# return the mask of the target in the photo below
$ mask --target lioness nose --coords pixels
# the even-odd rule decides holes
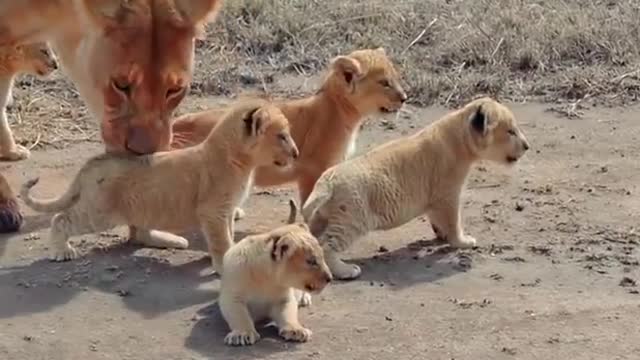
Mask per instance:
[[[406,102],[406,101],[408,98],[407,94],[405,92],[401,92],[400,99],[402,103]]]
[[[523,142],[523,147],[525,151],[528,150],[529,150],[530,146],[528,142],[526,141]]]
[[[333,279],[332,274],[328,273],[326,274],[325,275],[325,279],[327,283],[333,282],[332,281]]]
[[[150,134],[149,130],[142,127],[134,126],[130,126],[127,133],[126,144],[126,149],[131,152],[138,155],[145,154],[149,154],[157,151],[159,146],[158,141],[155,140],[152,134]]]

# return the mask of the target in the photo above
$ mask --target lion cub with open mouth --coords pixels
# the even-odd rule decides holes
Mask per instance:
[[[280,336],[289,341],[305,342],[310,339],[312,332],[301,325],[298,320],[298,306],[304,291],[320,293],[333,278],[324,259],[323,252],[317,240],[310,232],[306,224],[290,224],[276,228],[269,232],[246,237],[230,248],[224,256],[219,305],[223,316],[231,330],[223,341],[228,345],[241,346],[254,344],[260,337],[253,322],[269,318],[276,322]]]
[[[413,135],[400,138],[377,147],[365,154],[329,168],[317,182],[308,200],[303,206],[302,213],[312,232],[323,246],[328,264],[335,278],[352,279],[360,276],[361,270],[356,264],[348,264],[339,259],[338,252],[344,251],[358,238],[373,230],[385,230],[398,227],[423,214],[428,216],[437,235],[457,247],[474,247],[477,241],[464,233],[461,221],[460,197],[465,181],[473,163],[479,160],[487,160],[510,164],[515,163],[529,148],[529,144],[517,125],[513,113],[505,106],[489,98],[482,98],[471,102],[459,110],[452,112]],[[295,207],[292,203],[292,218],[295,218]]]
[[[50,240],[53,246],[53,259],[59,261],[77,258],[76,250],[67,242],[71,236],[107,230],[116,226],[129,224],[141,228],[179,232],[200,226],[206,237],[214,271],[219,271],[224,253],[231,246],[234,232],[233,215],[234,209],[249,189],[254,168],[261,165],[289,166],[298,155],[298,150],[289,132],[289,123],[280,110],[264,101],[253,101],[238,106],[229,111],[203,143],[188,149],[137,156],[104,154],[91,159],[83,166],[65,193],[57,199],[41,200],[33,198],[29,191],[39,179],[27,181],[22,187],[21,196],[27,205],[37,211],[58,212],[51,220]],[[158,238],[143,243],[163,247],[186,248],[189,242],[183,237],[158,231],[151,233]]]

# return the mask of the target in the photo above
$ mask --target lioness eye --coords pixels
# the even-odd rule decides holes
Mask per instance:
[[[117,90],[126,94],[128,94],[130,90],[130,85],[128,82],[121,80],[112,80],[112,86]]]
[[[391,86],[388,80],[385,79],[380,81],[380,85],[382,85],[384,87],[391,87]]]

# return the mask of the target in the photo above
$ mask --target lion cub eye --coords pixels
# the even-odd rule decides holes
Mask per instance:
[[[279,133],[277,136],[279,140],[284,141],[282,142],[286,142],[287,138],[286,138],[285,134]]]
[[[516,136],[516,133],[514,129],[509,129],[508,132],[508,134],[512,136]]]
[[[379,82],[381,86],[385,87],[386,88],[390,88],[391,86],[390,82],[386,79],[384,79]]]
[[[313,267],[318,266],[318,263],[316,258],[308,258],[306,261],[309,266]]]

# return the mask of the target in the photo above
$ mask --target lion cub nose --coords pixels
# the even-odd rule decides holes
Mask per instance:
[[[297,159],[299,156],[299,150],[297,148],[293,148],[292,151],[292,155],[293,159]]]
[[[523,147],[525,151],[529,150],[530,148],[530,147],[529,143],[525,140],[523,143]]]
[[[325,281],[328,283],[332,282],[333,279],[332,274],[328,273],[326,274],[325,275]]]

